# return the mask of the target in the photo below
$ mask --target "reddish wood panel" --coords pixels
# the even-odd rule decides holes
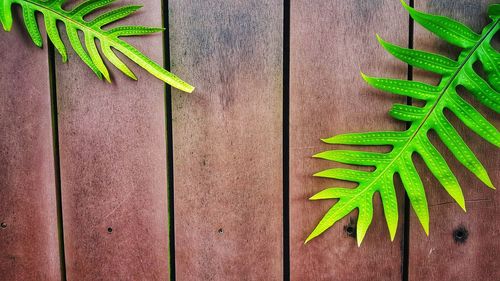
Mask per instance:
[[[358,248],[355,239],[347,234],[349,227],[357,216],[355,212],[337,223],[321,236],[304,245],[304,241],[334,201],[312,202],[307,199],[324,188],[349,184],[312,177],[315,172],[334,167],[334,163],[311,158],[315,153],[335,148],[322,143],[320,139],[341,133],[396,129],[404,129],[404,124],[390,119],[387,112],[393,102],[405,102],[403,98],[379,92],[366,85],[358,72],[361,70],[368,75],[401,78],[406,78],[407,69],[405,65],[389,55],[378,45],[375,34],[380,34],[382,38],[403,46],[408,44],[408,16],[399,1],[380,0],[376,1],[291,1],[291,37],[290,116],[290,180],[291,280],[401,280],[401,267],[402,261],[401,244],[403,215],[400,211],[400,225],[395,241],[391,243],[378,195],[374,197],[374,219],[362,245]],[[399,209],[403,210],[402,189],[399,184],[397,192],[400,198]]]
[[[175,205],[176,262],[177,280],[282,280],[282,266],[282,109],[283,1],[275,0],[229,0],[219,1],[169,0],[171,58],[173,71],[195,84],[197,88],[193,95],[184,95],[175,90],[173,97],[173,110]]]
[[[169,280],[168,227],[164,84],[134,64],[128,63],[138,76],[140,81],[132,81],[109,64],[114,82],[110,84],[99,80],[74,52],[70,52],[69,63],[61,63],[60,56],[56,54],[56,70],[58,103],[63,215],[66,262],[68,280]],[[135,15],[121,24],[162,25],[161,0],[144,1],[144,7]],[[156,61],[161,63],[163,55],[161,34],[146,37],[125,39]],[[137,1],[120,1],[119,5],[128,4],[138,4]]]
[[[500,242],[497,237],[500,232],[500,226],[498,218],[500,214],[500,192],[489,189],[464,168],[441,143],[436,142],[461,183],[466,201],[467,213],[463,212],[460,208],[425,168],[420,169],[427,190],[430,212],[430,236],[426,237],[413,212],[411,218],[409,280],[500,280],[500,262],[497,257],[496,253],[500,252]],[[486,8],[488,3],[498,2],[489,0],[465,1],[430,1],[418,0],[414,2],[418,9],[455,18],[472,27],[477,33],[487,24]],[[500,159],[497,149],[473,133],[450,114],[450,119],[464,139],[489,171],[493,182],[498,189],[500,182],[498,170]],[[453,48],[416,24],[414,39],[416,48],[436,52],[456,58],[458,48]],[[500,125],[498,115],[468,98],[490,120],[496,125]],[[416,70],[415,80],[437,83],[437,77]]]
[[[0,30],[0,114],[0,261],[0,279],[25,281],[36,280],[61,280],[60,266],[56,203],[56,191],[54,167],[48,59],[47,49],[39,49],[31,42],[22,22],[22,17],[17,12],[14,19],[15,23],[10,34]]]

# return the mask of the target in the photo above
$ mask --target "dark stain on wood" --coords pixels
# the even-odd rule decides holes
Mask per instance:
[[[344,231],[348,237],[355,238],[357,237],[356,232],[356,225],[357,221],[356,218],[350,216],[349,223],[344,226]]]
[[[453,237],[454,241],[458,244],[465,244],[469,236],[469,232],[465,226],[461,225],[454,229],[453,232]]]

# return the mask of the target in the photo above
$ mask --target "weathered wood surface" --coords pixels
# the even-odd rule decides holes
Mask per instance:
[[[353,213],[336,224],[321,236],[304,245],[305,239],[334,201],[310,202],[306,199],[325,188],[347,183],[311,177],[315,172],[334,167],[334,163],[311,158],[316,153],[334,148],[321,143],[320,139],[342,133],[366,131],[377,129],[404,129],[404,124],[391,120],[386,112],[393,102],[404,102],[404,98],[381,93],[366,85],[359,74],[360,69],[368,75],[406,78],[407,66],[391,57],[378,44],[374,34],[379,34],[385,39],[403,46],[408,45],[408,15],[398,1],[381,0],[375,1],[291,1],[291,53],[290,100],[290,174],[291,280],[401,280],[401,268],[402,258],[401,245],[403,213],[400,213],[400,225],[395,241],[391,243],[378,195],[374,197],[375,206],[373,222],[361,247],[357,247],[355,239],[346,234],[347,227],[357,214]],[[400,207],[402,211],[402,188],[399,187]]]
[[[138,82],[132,81],[109,64],[113,74],[113,85],[99,80],[84,63],[71,51],[68,64],[61,63],[60,56],[56,55],[56,69],[59,122],[63,217],[67,274],[68,280],[168,280],[168,234],[164,84],[133,64],[129,64],[139,78]],[[121,24],[162,25],[161,0],[144,1],[144,7],[135,15]],[[163,59],[162,34],[146,37],[125,39],[159,63]],[[121,1],[117,4],[137,4],[137,1]]]
[[[172,71],[198,87],[191,96],[173,90],[173,112],[176,256],[176,280],[283,280],[282,118],[283,106],[283,0],[227,0],[221,1],[169,0],[169,9],[163,16],[169,17]],[[319,139],[340,133],[389,129],[404,129],[405,125],[389,118],[386,112],[395,101],[404,103],[405,99],[376,91],[365,84],[358,74],[360,70],[370,75],[405,78],[408,69],[378,46],[374,33],[405,47],[408,43],[408,16],[397,0],[353,1],[328,0],[309,1],[291,0],[290,107],[290,215],[291,280],[401,280],[403,219],[401,211],[397,239],[391,244],[379,197],[375,196],[375,218],[360,249],[346,231],[356,217],[356,211],[306,246],[304,240],[333,202],[309,202],[307,198],[325,188],[345,183],[311,177],[316,172],[337,165],[311,157],[314,153],[334,148],[321,143]],[[64,65],[56,54],[56,80],[63,215],[67,280],[169,280],[168,219],[164,84],[130,62],[140,81],[131,81],[108,64],[113,74],[113,85],[99,81],[73,52],[69,50],[70,62]],[[0,51],[0,280],[61,280],[57,216],[56,188],[47,51],[36,49],[22,24],[22,17],[17,15],[12,33],[0,32],[0,49],[14,52]],[[463,185],[468,213],[463,213],[417,157],[418,166],[428,194],[431,220],[430,236],[426,237],[412,209],[410,221],[409,280],[500,280],[500,264],[496,253],[500,251],[499,192],[488,189],[456,161],[443,145],[436,141]],[[417,9],[454,17],[480,30],[486,23],[486,6],[494,0],[415,0]],[[493,182],[499,187],[499,156],[494,147],[482,140],[450,115],[450,119],[490,172]],[[458,51],[416,25],[414,36],[415,48],[435,51],[448,55]],[[156,26],[162,23],[161,0],[144,1],[145,7],[127,22]],[[127,40],[158,62],[163,60],[162,38],[160,34]],[[434,83],[438,77],[414,70],[414,79]],[[498,116],[479,105],[482,113],[499,126]],[[402,186],[398,183],[399,208],[403,211]],[[115,6],[138,1],[119,1]]]
[[[31,42],[22,22],[22,17],[16,12],[15,23],[10,34],[0,30],[0,94],[0,261],[0,279],[18,281],[61,280],[57,223],[56,196],[51,118],[51,110],[47,48],[39,49]]]
[[[184,95],[177,91],[173,92],[173,110],[176,264],[177,280],[282,280],[282,83],[283,1],[275,0],[245,1],[241,0],[209,1],[187,0],[169,0],[171,60],[173,72],[195,83],[197,88],[192,95]]]
[[[466,201],[467,213],[463,212],[460,208],[426,169],[420,169],[427,191],[430,210],[430,236],[426,237],[413,212],[411,217],[409,280],[500,280],[500,262],[497,257],[500,250],[500,241],[498,237],[500,226],[498,218],[500,214],[500,192],[489,189],[457,161],[449,151],[441,143],[436,142],[453,170],[457,176],[462,187]],[[416,0],[415,4],[416,8],[432,13],[445,15],[457,19],[470,26],[478,33],[487,23],[487,4],[498,2],[489,0],[465,1],[432,1]],[[489,171],[493,182],[498,189],[500,182],[498,170],[500,162],[500,157],[495,147],[480,138],[467,128],[451,114],[450,119],[464,139]],[[456,54],[458,49],[450,48],[448,44],[437,38],[416,24],[414,41],[416,48],[438,52],[449,56],[451,52]],[[420,71],[415,71],[415,80],[437,83],[437,77],[428,75]],[[484,115],[498,126],[500,123],[497,115],[483,106],[479,106]],[[467,237],[463,238],[465,232],[467,232]]]

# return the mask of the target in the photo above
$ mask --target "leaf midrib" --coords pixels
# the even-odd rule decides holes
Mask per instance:
[[[461,64],[457,68],[455,72],[444,87],[433,105],[417,127],[409,138],[405,145],[401,148],[397,154],[375,178],[362,190],[345,203],[342,207],[336,211],[339,212],[350,206],[348,203],[355,201],[359,197],[365,193],[381,179],[392,166],[403,154],[420,132],[422,128],[430,117],[445,95],[448,91],[450,87],[468,62],[469,60],[476,51],[484,42],[490,33],[494,30],[500,19],[497,19],[492,26],[486,33],[482,34],[480,39],[470,51]]]

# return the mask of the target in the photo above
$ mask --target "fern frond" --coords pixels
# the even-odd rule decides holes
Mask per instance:
[[[0,0],[0,20],[5,31],[10,31],[13,22],[12,15],[12,5],[19,5],[22,9],[25,26],[32,40],[37,46],[42,47],[43,42],[36,19],[35,13],[42,13],[48,37],[62,57],[64,63],[67,59],[66,47],[61,39],[57,26],[57,22],[63,22],[71,46],[82,60],[100,79],[105,78],[109,83],[111,79],[107,68],[97,48],[96,39],[100,42],[102,53],[113,65],[126,75],[135,80],[137,79],[135,75],[124,62],[119,59],[114,52],[118,51],[159,79],[170,85],[183,91],[191,93],[194,88],[156,63],[129,44],[120,37],[144,35],[162,31],[164,29],[141,26],[120,26],[108,30],[103,28],[108,25],[128,16],[138,10],[142,6],[130,5],[118,8],[101,14],[89,21],[84,20],[84,16],[111,4],[115,0],[87,0],[71,10],[62,9],[65,0],[51,0],[47,1],[35,0]],[[83,47],[77,32],[83,32],[85,47]]]
[[[413,208],[426,234],[429,234],[429,212],[423,184],[412,160],[412,154],[419,154],[430,170],[450,196],[465,210],[465,201],[459,182],[438,150],[433,146],[428,137],[429,131],[434,131],[457,159],[462,164],[487,186],[494,189],[487,171],[444,115],[444,110],[449,109],[469,128],[484,139],[498,147],[500,146],[500,132],[471,105],[457,94],[456,87],[462,85],[481,103],[498,113],[500,109],[500,55],[491,45],[491,40],[500,28],[500,4],[494,4],[489,7],[488,14],[493,21],[485,27],[481,34],[477,34],[468,27],[450,18],[424,13],[416,10],[401,1],[404,7],[415,21],[442,39],[463,49],[457,60],[452,59],[436,54],[396,46],[377,37],[381,45],[396,58],[413,66],[442,76],[440,83],[436,86],[414,81],[370,77],[361,73],[364,80],[376,89],[421,100],[426,104],[421,107],[397,104],[390,110],[390,115],[396,119],[411,123],[409,130],[398,132],[377,132],[344,134],[322,140],[326,143],[346,145],[390,145],[393,149],[387,153],[380,153],[344,150],[336,150],[321,152],[313,157],[347,164],[365,166],[372,166],[376,169],[370,173],[349,169],[331,169],[317,173],[316,176],[350,181],[360,183],[356,188],[328,188],[311,197],[310,200],[331,199],[338,200],[325,215],[306,240],[306,243],[321,234],[353,210],[358,209],[357,240],[360,245],[372,220],[373,214],[373,204],[372,199],[375,193],[380,193],[386,220],[392,241],[395,236],[398,223],[398,209],[393,177],[396,173],[400,176]],[[472,67],[477,61],[483,65],[488,79],[483,79]]]

